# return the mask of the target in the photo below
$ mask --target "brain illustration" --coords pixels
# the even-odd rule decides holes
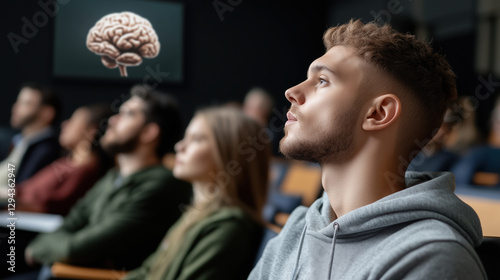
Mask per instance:
[[[160,46],[157,35],[150,22],[146,19],[138,15],[131,12],[123,12],[109,14],[100,19],[90,30],[87,37],[87,45],[88,49],[96,54],[101,56],[101,60],[104,65],[109,68],[119,68],[121,76],[127,76],[126,66],[136,66],[142,63],[142,58],[154,58],[159,54]]]

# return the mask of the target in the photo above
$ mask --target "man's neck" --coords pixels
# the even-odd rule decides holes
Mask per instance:
[[[381,157],[374,157],[370,158],[358,156],[347,162],[338,163],[330,162],[321,164],[322,170],[322,184],[327,194],[332,208],[336,217],[340,217],[347,213],[356,209],[372,203],[386,196],[396,192],[404,188],[404,168],[393,166],[389,160],[384,161]],[[389,159],[392,157],[383,157]]]
[[[23,138],[30,138],[34,136],[44,130],[50,127],[46,125],[32,124],[33,125],[29,125],[23,128],[21,132]]]
[[[124,178],[130,175],[148,167],[160,164],[160,160],[153,154],[149,153],[134,152],[129,154],[118,154],[117,159],[119,167],[120,173]]]

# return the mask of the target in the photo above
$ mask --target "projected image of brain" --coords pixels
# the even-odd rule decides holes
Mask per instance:
[[[101,56],[101,60],[104,65],[109,68],[119,68],[121,76],[127,76],[126,66],[136,66],[142,63],[142,58],[154,58],[159,54],[160,46],[157,35],[150,22],[146,19],[138,15],[131,12],[123,12],[121,13],[113,13],[105,16],[98,21],[95,26],[90,29],[87,38],[87,45],[88,49],[96,54]]]

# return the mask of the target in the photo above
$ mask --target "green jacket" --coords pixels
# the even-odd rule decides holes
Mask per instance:
[[[246,279],[252,268],[261,237],[262,228],[241,210],[237,208],[223,208],[203,220],[191,228],[186,234],[181,247],[174,260],[165,272],[163,280],[179,280],[194,279],[198,280],[211,279],[221,280],[228,279],[234,280],[241,279]],[[151,267],[154,263],[161,249],[159,249],[147,259],[140,268],[132,271],[124,278],[127,280],[142,280],[149,279],[148,275]]]
[[[71,210],[65,218],[61,227],[54,232],[40,235],[27,246],[32,252],[33,258],[45,264],[50,264],[57,261],[82,265],[123,269],[129,269],[139,266],[145,258],[155,250],[167,230],[175,223],[182,213],[183,206],[190,203],[192,191],[188,184],[174,178],[172,172],[159,165],[146,168],[122,179],[121,183],[115,183],[119,171],[115,169],[109,171]]]

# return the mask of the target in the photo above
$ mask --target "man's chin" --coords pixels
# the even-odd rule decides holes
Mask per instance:
[[[306,143],[302,143],[297,141],[293,141],[292,139],[287,139],[286,135],[280,142],[279,148],[281,153],[288,159],[301,160],[315,163],[319,162],[318,157],[314,148],[310,144]]]
[[[134,138],[119,142],[115,140],[117,139],[102,138],[101,141],[101,146],[105,153],[106,153],[111,156],[113,156],[124,153],[132,153],[137,148],[138,142],[138,138]]]
[[[296,159],[298,150],[297,147],[297,143],[294,143],[291,138],[285,135],[281,140],[279,144],[279,149],[281,153],[285,156],[290,159]]]
[[[11,127],[15,129],[20,129],[22,128],[22,124],[19,121],[15,120],[11,120],[10,123]]]
[[[115,156],[119,151],[119,145],[118,145],[112,141],[103,137],[100,142],[101,147],[104,152],[109,156]]]

